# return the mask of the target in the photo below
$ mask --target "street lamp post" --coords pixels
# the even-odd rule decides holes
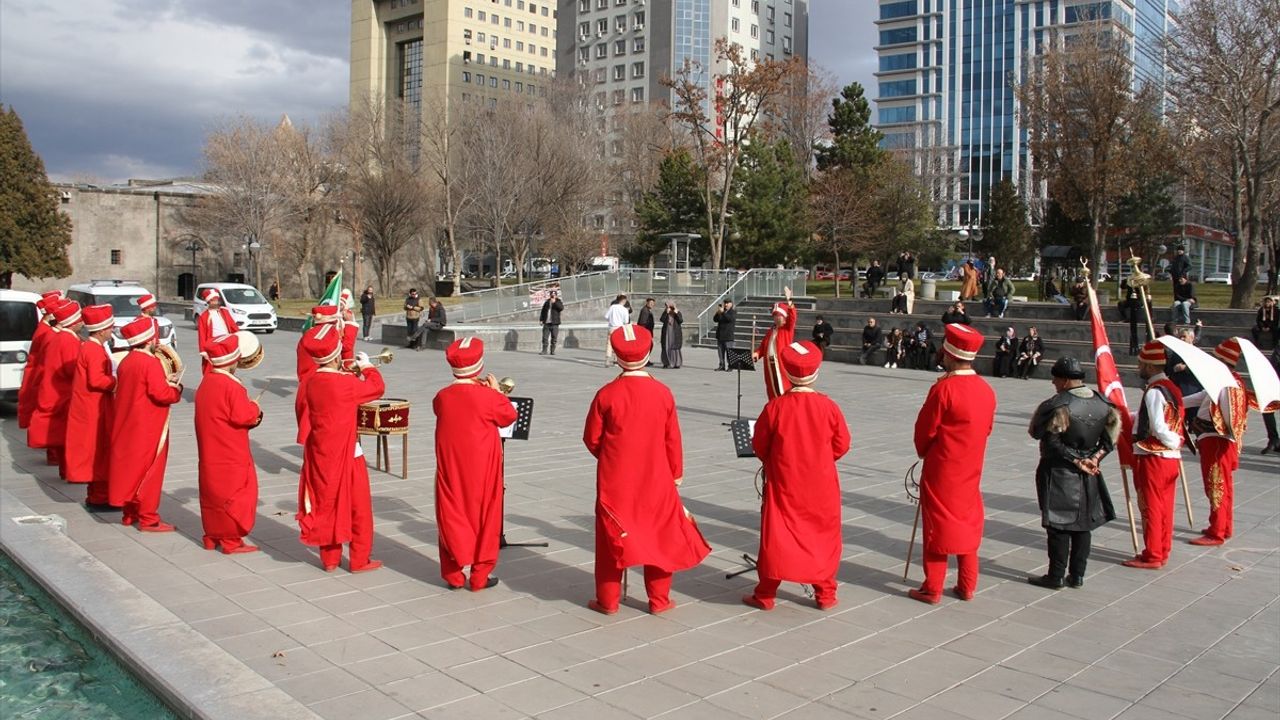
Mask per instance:
[[[260,287],[261,283],[261,271],[260,264],[255,257],[255,252],[261,249],[261,245],[253,234],[245,235],[243,247],[247,250],[249,258],[249,268],[250,273],[255,279],[255,287]]]

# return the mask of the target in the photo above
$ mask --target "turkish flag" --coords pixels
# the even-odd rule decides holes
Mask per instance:
[[[1099,392],[1112,402],[1121,413],[1122,431],[1117,443],[1121,465],[1128,467],[1133,467],[1132,430],[1132,421],[1116,363],[1112,354],[1095,291],[1091,284],[1087,284],[1090,304],[1091,326],[1098,388]]]

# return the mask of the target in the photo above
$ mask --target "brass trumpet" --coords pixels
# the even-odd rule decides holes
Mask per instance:
[[[376,366],[391,364],[394,358],[394,352],[388,348],[384,348],[378,355],[369,358],[370,363]]]
[[[504,377],[498,381],[499,390],[508,396],[514,391],[516,383],[514,379],[510,377]]]

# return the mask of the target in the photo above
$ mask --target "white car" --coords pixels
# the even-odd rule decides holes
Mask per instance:
[[[207,303],[200,298],[204,290],[211,288],[217,290],[222,298],[223,306],[229,310],[239,329],[270,334],[279,326],[275,308],[254,286],[243,283],[201,283],[196,289],[193,305],[193,315],[198,316],[207,309]]]
[[[41,298],[37,293],[0,289],[0,399],[7,401],[16,401],[23,374],[27,363],[31,340],[35,330],[39,313],[35,303]]]
[[[112,338],[112,348],[119,350],[128,348],[128,343],[120,336],[119,329],[141,315],[141,311],[137,304],[137,299],[142,296],[152,294],[139,283],[132,281],[114,280],[95,280],[70,286],[66,293],[67,299],[77,301],[83,306],[107,304],[112,307],[115,331]],[[155,317],[158,325],[160,343],[177,349],[176,332],[171,321],[158,313]]]
[[[1231,285],[1232,281],[1231,274],[1226,272],[1216,272],[1206,274],[1202,282],[1206,284],[1220,284]]]

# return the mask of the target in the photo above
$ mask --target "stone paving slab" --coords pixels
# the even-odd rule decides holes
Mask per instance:
[[[796,584],[784,584],[778,609],[766,614],[739,604],[754,575],[725,579],[757,545],[759,512],[754,460],[735,458],[725,423],[735,417],[736,377],[712,371],[714,352],[688,348],[684,369],[653,372],[675,391],[685,443],[686,480],[681,493],[715,551],[703,565],[675,577],[676,610],[657,618],[645,614],[639,573],[632,573],[632,596],[615,617],[591,613],[594,462],[580,442],[585,410],[596,390],[615,375],[594,351],[563,350],[553,358],[522,352],[491,352],[489,370],[516,378],[516,393],[536,400],[533,440],[508,443],[506,519],[510,541],[546,540],[549,548],[506,548],[496,573],[503,584],[484,593],[450,592],[439,578],[434,517],[431,396],[450,379],[440,352],[401,352],[385,370],[389,395],[412,401],[408,479],[399,477],[400,440],[392,439],[392,474],[372,470],[378,573],[325,575],[313,551],[299,544],[293,519],[301,451],[293,440],[294,334],[261,335],[268,359],[245,378],[254,389],[264,387],[265,424],[251,433],[262,490],[254,541],[264,553],[228,557],[201,549],[191,398],[200,373],[188,347],[187,401],[175,407],[162,515],[180,529],[174,536],[145,535],[79,510],[84,488],[62,484],[6,413],[0,450],[0,487],[36,511],[66,517],[66,537],[173,614],[176,630],[197,633],[251,668],[259,677],[238,698],[280,691],[325,718],[782,718],[1222,718],[1274,717],[1280,709],[1280,458],[1258,456],[1263,426],[1255,414],[1237,480],[1237,535],[1226,547],[1205,549],[1185,544],[1194,535],[1179,503],[1173,559],[1163,572],[1135,571],[1118,565],[1133,552],[1124,518],[1096,531],[1087,587],[1055,593],[1028,586],[1024,576],[1042,573],[1046,562],[1032,479],[1037,452],[1025,429],[1032,410],[1053,391],[1046,381],[993,380],[1000,404],[983,476],[988,515],[978,595],[969,604],[950,598],[933,608],[911,601],[903,593],[921,577],[918,565],[904,584],[901,570],[915,510],[902,493],[914,417],[934,377],[931,373],[827,364],[818,384],[841,404],[849,421],[854,448],[840,464],[845,511],[839,608],[821,614]],[[744,373],[742,414],[755,417],[764,402],[759,374]],[[1197,522],[1208,516],[1195,457],[1186,458]],[[1123,506],[1117,466],[1104,467],[1119,505]]]

